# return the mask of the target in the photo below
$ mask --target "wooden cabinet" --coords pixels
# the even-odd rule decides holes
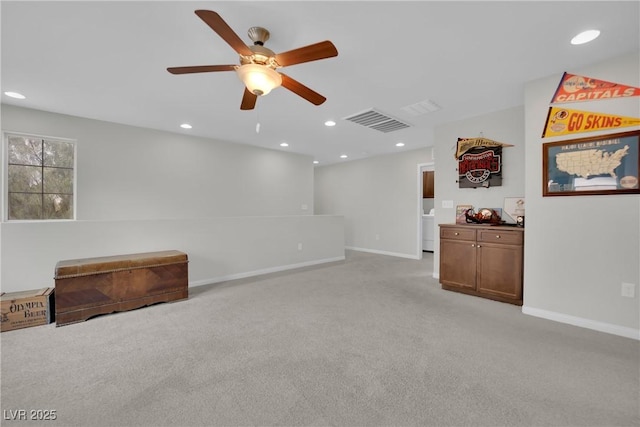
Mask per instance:
[[[522,305],[523,262],[523,250],[524,230],[506,226],[460,225],[440,224],[440,281],[443,289],[465,293],[519,305]]]
[[[423,171],[423,198],[434,198],[434,171]]]

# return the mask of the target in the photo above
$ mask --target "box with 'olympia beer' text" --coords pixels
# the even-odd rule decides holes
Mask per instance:
[[[35,326],[43,325],[51,323],[54,319],[54,288],[43,288],[43,289],[0,294],[0,328],[1,332]]]

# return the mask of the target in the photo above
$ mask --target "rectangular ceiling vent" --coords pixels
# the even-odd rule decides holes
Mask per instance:
[[[416,116],[435,112],[441,109],[439,105],[432,101],[428,99],[402,108],[402,110],[411,115]]]
[[[388,133],[410,127],[410,125],[373,109],[370,109],[363,112],[350,116],[343,119],[384,133]]]

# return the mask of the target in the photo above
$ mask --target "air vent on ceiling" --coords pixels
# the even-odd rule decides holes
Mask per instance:
[[[402,108],[403,111],[414,116],[417,116],[437,111],[441,109],[439,105],[432,101],[428,99]]]
[[[380,112],[374,109],[370,109],[363,112],[350,116],[344,118],[344,119],[384,133],[388,133],[410,127],[410,125]]]

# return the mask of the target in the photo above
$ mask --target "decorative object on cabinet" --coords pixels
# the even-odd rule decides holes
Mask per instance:
[[[502,226],[468,225],[440,224],[440,282],[443,289],[477,296],[522,306],[524,229]]]
[[[500,224],[505,222],[501,218],[501,209],[497,208],[493,209],[483,208],[479,209],[477,213],[472,209],[468,209],[465,213],[465,222],[467,223],[486,224],[484,223],[495,224]]]
[[[548,143],[543,143],[543,196],[600,195],[623,194],[640,194],[639,176],[640,162],[640,131],[634,131],[607,135]]]
[[[466,214],[469,209],[473,209],[473,205],[457,205],[456,208],[456,223],[459,224],[464,224],[467,222],[466,219]]]
[[[524,226],[525,205],[525,201],[524,197],[506,197],[504,200],[504,207],[503,212],[508,216],[518,225]],[[518,218],[522,218],[521,225],[519,223]]]
[[[501,186],[502,178],[502,165],[501,161],[502,153],[502,147],[511,147],[512,145],[495,141],[482,137],[476,138],[458,138],[456,149],[456,157],[458,161],[458,180],[459,188],[471,188],[497,186]]]

